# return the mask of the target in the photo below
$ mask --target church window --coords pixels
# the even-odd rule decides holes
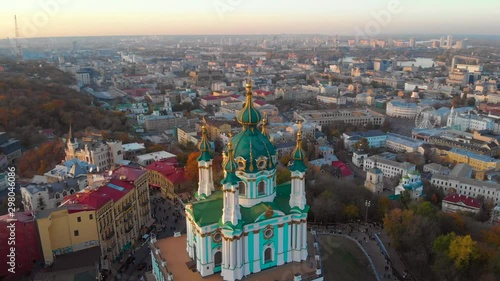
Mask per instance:
[[[264,252],[264,261],[265,263],[272,262],[272,250],[271,248],[267,248]]]
[[[214,232],[213,237],[212,235],[213,240],[215,243],[219,243],[222,239],[222,237],[221,233],[217,231],[218,232]]]
[[[274,233],[273,229],[271,228],[269,228],[265,230],[264,233],[264,237],[267,239],[269,239],[273,237]]]
[[[221,251],[217,251],[214,255],[214,266],[216,267],[221,265],[222,263],[222,253]]]
[[[238,157],[234,160],[236,160],[238,167],[239,170],[245,170],[246,166],[246,161],[242,157]]]
[[[239,184],[239,194],[242,195],[246,195],[246,185],[245,183],[240,181]]]
[[[262,170],[266,168],[267,160],[267,158],[263,156],[262,156],[258,158],[256,162],[257,162],[257,166],[259,170]]]
[[[259,182],[258,187],[258,195],[260,196],[265,195],[265,183],[263,180]]]

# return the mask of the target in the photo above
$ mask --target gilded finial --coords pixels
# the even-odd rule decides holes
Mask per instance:
[[[302,125],[302,121],[300,120],[298,121],[296,122],[298,122],[298,126],[297,137],[299,140],[301,137]]]

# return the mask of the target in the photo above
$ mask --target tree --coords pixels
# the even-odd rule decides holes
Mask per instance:
[[[154,145],[147,147],[146,152],[148,153],[160,151],[163,151],[164,149],[163,145],[159,144],[154,144]]]
[[[432,268],[436,274],[444,279],[451,278],[448,280],[453,280],[451,277],[457,273],[453,269],[453,263],[449,256],[449,250],[452,239],[453,241],[456,237],[456,234],[454,232],[450,232],[449,234],[437,236],[433,243],[432,250],[434,257],[434,262]]]
[[[356,205],[352,205],[352,204],[344,207],[344,215],[348,221],[353,220],[359,218],[359,209]]]
[[[403,236],[406,232],[407,228],[413,221],[414,215],[413,211],[409,210],[402,210],[398,208],[390,211],[383,220],[384,224],[384,228],[388,234],[391,238],[396,247],[401,247],[401,243]]]
[[[276,181],[278,185],[286,182],[290,181],[291,177],[291,172],[286,168],[278,168],[276,174]]]
[[[359,150],[369,150],[370,147],[369,144],[368,140],[366,138],[362,138],[353,145],[354,149]]]
[[[449,255],[450,259],[454,262],[455,267],[459,270],[463,270],[469,267],[473,261],[479,258],[479,249],[476,241],[473,240],[469,234],[465,236],[458,236],[451,240],[449,248]]]
[[[193,183],[198,181],[198,160],[197,160],[201,153],[202,152],[193,152],[189,154],[185,168],[185,174],[186,180],[187,180]]]

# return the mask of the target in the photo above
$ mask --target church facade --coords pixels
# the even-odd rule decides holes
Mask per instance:
[[[187,242],[186,249],[190,258],[195,262],[197,271],[203,276],[221,274],[224,280],[241,280],[244,276],[291,262],[299,262],[307,259],[307,215],[310,207],[306,204],[305,189],[305,177],[306,167],[304,163],[305,152],[302,148],[301,129],[297,133],[296,147],[292,153],[293,164],[289,167],[291,172],[291,181],[280,185],[276,185],[276,170],[278,163],[276,151],[269,138],[266,127],[267,121],[253,105],[251,85],[248,81],[246,88],[246,104],[236,117],[242,128],[241,132],[231,138],[223,154],[224,177],[221,182],[222,188],[216,191],[214,186],[212,170],[213,159],[209,151],[209,145],[206,126],[202,127],[202,139],[199,146],[202,155],[198,158],[199,180],[196,201],[188,204],[186,208]]]

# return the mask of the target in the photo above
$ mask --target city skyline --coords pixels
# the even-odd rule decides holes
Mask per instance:
[[[43,37],[143,35],[212,35],[239,34],[243,35],[264,34],[330,34],[372,36],[387,34],[472,34],[499,35],[500,25],[494,12],[500,9],[500,3],[492,1],[482,1],[490,7],[484,10],[484,5],[470,8],[467,0],[434,2],[428,0],[418,1],[402,0],[342,2],[338,1],[316,1],[314,5],[306,5],[301,1],[285,1],[279,0],[270,2],[261,0],[248,1],[234,0],[195,1],[191,0],[180,1],[156,0],[127,2],[114,0],[106,1],[29,0],[20,2],[0,4],[0,16],[5,19],[4,24],[0,29],[0,38],[15,37],[14,15],[17,16],[19,35],[24,38]],[[465,6],[469,7],[466,16],[462,13]]]

